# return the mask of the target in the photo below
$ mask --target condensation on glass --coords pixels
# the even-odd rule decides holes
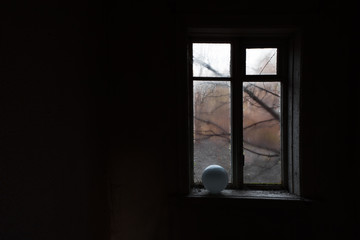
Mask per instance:
[[[246,51],[246,75],[276,75],[277,73],[277,48],[247,48]]]
[[[281,86],[280,82],[243,82],[243,152],[245,157],[244,172],[244,184],[281,184],[281,123],[280,125],[281,117]]]
[[[214,164],[220,165],[228,172],[230,181],[232,180],[231,151],[231,100],[230,91],[231,85],[230,81],[193,81],[193,117],[194,115],[193,125],[194,167],[194,183],[196,184],[200,183],[203,170],[208,166]]]
[[[230,77],[230,66],[231,44],[227,43],[193,43],[192,48],[193,46],[193,77]]]

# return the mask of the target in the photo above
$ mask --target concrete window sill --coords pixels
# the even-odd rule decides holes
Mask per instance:
[[[199,199],[204,199],[208,198],[215,199],[241,199],[252,200],[250,199],[257,200],[276,200],[297,201],[305,202],[310,201],[294,194],[292,194],[286,191],[276,190],[237,190],[227,189],[223,190],[220,194],[211,194],[205,189],[194,188],[191,193],[186,198]]]

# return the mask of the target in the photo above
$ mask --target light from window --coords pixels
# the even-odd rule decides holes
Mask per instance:
[[[280,82],[243,82],[243,150],[245,158],[244,173],[244,184],[281,184],[281,127],[280,123],[281,117],[280,109],[281,99]]]
[[[240,61],[231,64],[231,43],[192,43],[193,97],[193,183],[197,185],[201,184],[201,177],[204,169],[210,165],[220,165],[229,173],[230,185],[236,187],[242,184],[251,185],[282,185],[282,169],[281,108],[281,82],[277,80],[270,80],[265,75],[277,75],[277,48],[244,48],[246,55],[239,56]],[[245,74],[240,71],[236,71],[237,74],[234,79],[231,75],[230,66],[238,70],[246,68]],[[242,96],[242,101],[237,96]]]
[[[277,48],[247,48],[246,51],[246,75],[276,75],[277,73],[277,66],[276,68],[277,61]]]
[[[194,138],[194,183],[200,183],[203,170],[210,165],[214,164],[222,166],[228,173],[230,182],[232,178],[231,175],[232,171],[231,166],[231,111],[230,81],[193,81],[193,94]]]
[[[227,43],[218,43],[214,44],[214,43],[209,44],[205,43],[195,43],[191,46],[193,46],[193,77],[230,77],[230,51],[231,45]]]

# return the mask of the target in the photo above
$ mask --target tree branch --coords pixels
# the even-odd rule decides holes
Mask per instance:
[[[249,149],[245,147],[242,148],[247,151],[248,151],[257,155],[269,157],[269,158],[273,157],[277,157],[280,155],[276,154],[265,154],[254,151]]]
[[[269,148],[263,146],[259,146],[255,144],[249,142],[245,140],[243,140],[243,142],[251,146],[262,149],[264,150],[273,152],[277,154],[280,154],[278,150]]]
[[[255,94],[248,89],[244,87],[244,91],[255,101],[268,112],[277,120],[280,121],[280,117],[278,113],[276,113],[273,109],[268,106],[256,96],[255,95]],[[198,63],[214,73],[218,76],[221,77],[225,77],[220,73],[218,72],[214,69],[208,64],[202,61],[195,58],[194,61]]]
[[[243,127],[243,130],[253,127],[259,124],[272,121],[276,120],[272,118],[272,119],[265,120],[254,123],[249,125],[245,127]]]
[[[197,63],[211,71],[216,75],[220,77],[223,77],[223,74],[220,73],[214,69],[208,64],[196,58],[194,58],[193,61]]]
[[[251,83],[248,84],[250,85],[266,92],[280,98],[280,95],[279,95],[264,88],[263,88]]]
[[[244,88],[244,92],[245,92],[256,102],[262,107],[271,115],[278,121],[280,121],[280,117],[278,113],[273,110],[273,109],[268,106],[256,96],[254,96],[256,95],[247,88]]]
[[[265,68],[270,62],[273,57],[275,56],[276,52],[276,50],[274,53],[264,66],[260,72],[259,75],[261,75],[261,74]]]
[[[194,120],[195,119],[199,121],[204,122],[204,123],[212,125],[216,127],[225,133],[228,133],[228,131],[227,131],[223,128],[217,124],[213,122],[206,120],[204,120],[200,118],[194,116]]]

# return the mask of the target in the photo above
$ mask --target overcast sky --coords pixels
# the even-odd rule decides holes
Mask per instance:
[[[230,76],[230,60],[231,44],[227,43],[193,43],[193,60],[194,58],[193,72],[194,76],[213,77],[218,76],[211,71],[200,65],[197,61],[200,61],[211,66],[215,70],[225,77]],[[272,48],[259,48],[255,49],[246,49],[246,74],[257,74],[259,70],[265,67],[260,65],[264,65],[273,54],[276,49]],[[276,58],[272,58],[271,62],[276,61]],[[263,59],[266,58],[266,61]]]

